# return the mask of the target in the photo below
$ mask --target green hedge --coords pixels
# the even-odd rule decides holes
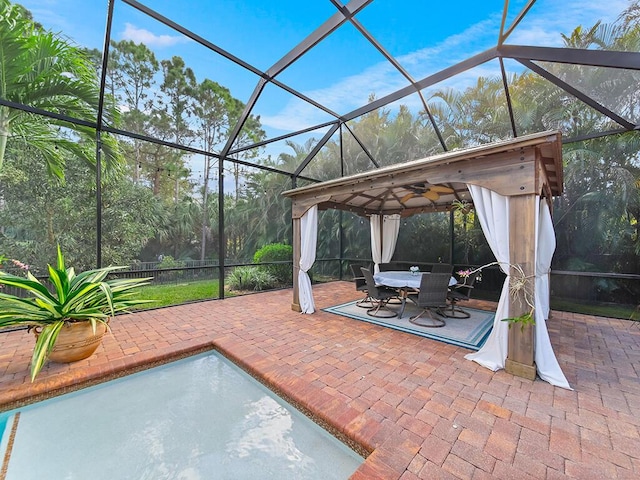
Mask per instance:
[[[278,283],[287,285],[292,283],[292,268],[293,248],[289,245],[278,243],[272,243],[264,246],[254,253],[253,263],[265,263],[283,261],[289,262],[285,264],[278,264],[266,265],[259,267],[274,277]]]

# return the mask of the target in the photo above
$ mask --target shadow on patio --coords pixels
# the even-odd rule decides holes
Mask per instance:
[[[640,477],[640,329],[628,321],[557,312],[547,324],[556,356],[574,391],[554,387],[539,379],[533,382],[499,371],[495,373],[463,358],[469,350],[324,312],[319,309],[359,298],[351,282],[334,282],[313,287],[318,312],[306,316],[290,310],[291,289],[161,309],[117,317],[112,323],[112,333],[92,358],[71,365],[47,364],[34,384],[29,383],[29,363],[33,341],[25,331],[0,334],[0,408],[4,410],[73,389],[75,385],[97,382],[174,358],[214,347],[278,392],[372,454],[352,478],[356,479],[509,478],[575,478],[584,479]]]

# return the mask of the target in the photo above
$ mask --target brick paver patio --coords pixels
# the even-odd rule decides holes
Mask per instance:
[[[160,309],[117,317],[112,323],[113,333],[90,359],[69,365],[47,364],[34,384],[29,383],[28,365],[34,340],[24,331],[0,334],[0,409],[4,410],[74,388],[78,384],[94,382],[174,357],[215,348],[371,454],[352,479],[559,479],[640,479],[640,328],[628,321],[557,312],[548,323],[552,344],[573,391],[554,387],[539,379],[531,382],[500,371],[494,373],[463,357],[469,350],[319,311],[313,315],[303,315],[290,310],[292,294],[287,290]],[[314,286],[317,309],[356,299],[359,295],[348,281]]]

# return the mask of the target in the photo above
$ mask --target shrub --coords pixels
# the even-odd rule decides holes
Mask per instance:
[[[262,268],[254,266],[235,267],[227,277],[227,283],[229,287],[235,290],[264,290],[275,287],[277,283],[277,279],[267,271]]]
[[[156,281],[160,283],[176,281],[184,277],[184,271],[166,271],[164,272],[159,272],[156,277]],[[165,255],[159,263],[157,264],[156,268],[161,270],[164,269],[170,269],[184,267],[184,262],[179,261],[174,259],[171,255]]]
[[[265,263],[283,261],[289,262],[289,263],[265,265],[261,267],[276,279],[281,284],[292,284],[292,270],[293,248],[289,245],[278,243],[274,243],[263,246],[255,253],[253,259],[254,263]]]
[[[182,267],[184,266],[184,262],[176,260],[170,255],[166,255],[164,256],[163,256],[161,261],[157,264],[157,268],[161,269],[168,268],[173,268]]]

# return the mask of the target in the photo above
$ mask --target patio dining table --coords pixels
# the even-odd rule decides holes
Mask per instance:
[[[409,271],[383,271],[374,275],[374,280],[377,285],[383,285],[388,287],[397,288],[400,290],[401,305],[398,318],[402,318],[405,307],[409,289],[419,291],[422,277],[423,274],[428,274],[431,272],[419,272],[415,274]],[[449,283],[450,287],[457,284],[457,281],[455,277],[451,276]]]

